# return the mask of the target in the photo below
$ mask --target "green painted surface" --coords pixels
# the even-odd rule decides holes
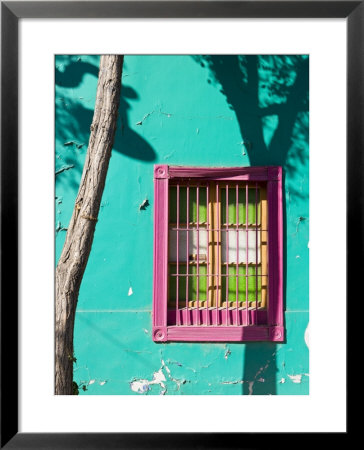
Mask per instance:
[[[236,189],[228,189],[228,199],[226,199],[226,188],[221,188],[221,223],[226,224],[227,218],[229,224],[243,224],[245,225],[248,220],[248,224],[260,224],[261,217],[260,200],[260,192],[259,188],[248,188],[248,202],[246,200],[246,193],[245,189],[238,188],[238,209],[236,206]],[[228,204],[228,211],[226,211],[226,204]],[[256,210],[255,204],[259,207]],[[248,203],[248,214],[247,211],[247,203]]]
[[[206,265],[200,264],[199,267],[199,277],[195,276],[190,276],[188,286],[188,298],[191,300],[197,300],[197,292],[199,300],[207,300],[207,271]],[[169,292],[168,299],[175,302],[177,290],[175,274],[177,273],[176,268],[176,264],[169,264]],[[186,277],[179,277],[178,296],[183,305],[183,299],[185,302],[187,285]],[[187,268],[186,264],[179,264],[178,274],[187,274]],[[189,275],[197,275],[197,265],[189,265]]]
[[[198,215],[197,212],[197,189],[194,187],[189,188],[189,202],[188,215],[187,212],[187,188],[181,186],[179,190],[179,225],[185,225],[188,216],[189,222],[197,222],[201,223],[207,221],[207,199],[206,188],[202,187],[199,188],[199,202]],[[169,210],[169,222],[176,224],[177,222],[177,188],[173,186],[170,187]]]
[[[308,350],[304,337],[309,319],[308,273],[309,202],[308,139],[308,58],[300,56],[257,56],[246,57],[228,56],[199,57],[181,56],[125,56],[122,94],[117,131],[91,254],[81,287],[75,325],[75,381],[87,390],[80,389],[81,395],[94,394],[169,395],[208,394],[213,395],[308,394],[309,379]],[[284,344],[260,343],[243,344],[179,343],[157,344],[152,341],[151,330],[153,259],[153,167],[156,163],[197,166],[282,165],[284,169],[284,293],[287,340]],[[95,99],[98,69],[98,56],[71,56],[56,57],[56,197],[55,201],[56,259],[60,255],[79,184],[86,152]],[[150,205],[141,211],[139,207],[146,198]]]
[[[236,277],[237,269],[236,265],[229,265],[228,274],[228,285],[226,288],[226,277],[222,276],[222,286],[221,291],[223,300],[226,300],[226,292],[228,296],[228,300],[236,302],[236,292],[238,291],[239,302],[243,298],[245,301],[246,289],[248,293],[248,301],[261,300],[261,267],[256,267],[248,266],[248,276],[246,279],[246,266],[242,265],[238,265],[238,283],[236,283]],[[226,275],[226,266],[222,266],[222,274]]]

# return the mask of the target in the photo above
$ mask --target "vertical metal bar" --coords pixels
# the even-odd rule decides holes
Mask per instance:
[[[180,217],[180,186],[181,185],[177,184],[177,229],[176,236],[177,234],[176,245],[176,298],[176,326],[180,325],[179,320],[178,302],[179,298],[179,239]]]
[[[249,258],[249,254],[248,250],[249,250],[248,244],[249,246],[248,233],[249,229],[248,228],[248,222],[249,216],[248,212],[249,204],[249,192],[248,183],[246,183],[246,220],[245,218],[246,224],[246,275],[245,279],[246,283],[246,321],[248,326],[249,324],[249,314],[248,301],[249,293],[248,289],[249,277],[249,264],[248,262]]]
[[[187,234],[186,238],[187,252],[186,273],[186,324],[189,325],[189,307],[188,303],[189,299],[188,300],[189,288],[189,186],[187,186],[186,190],[187,202],[186,200],[187,205],[186,224],[186,234]]]
[[[199,279],[199,235],[200,237],[199,230],[199,185],[197,185],[196,192],[197,213],[197,294],[196,298],[197,302],[197,325],[200,325],[199,308],[199,290],[200,286]]]
[[[216,185],[216,197],[215,214],[216,212],[215,218],[214,229],[216,230],[214,233],[214,241],[216,237],[216,255],[215,268],[216,274],[215,272],[216,287],[215,285],[216,291],[216,305],[215,307],[216,315],[215,322],[217,326],[219,324],[218,311],[219,313],[218,304],[218,297],[219,273],[218,269],[219,261],[219,238],[218,240],[219,232],[219,222],[220,224],[218,207],[219,203],[219,200],[218,183]]]
[[[268,246],[267,215],[267,193],[266,186],[260,186],[260,208],[261,213],[260,226],[260,251],[261,259],[260,263],[261,271],[261,303],[260,307],[266,309],[267,305],[268,286],[267,269],[267,250]]]
[[[209,238],[210,234],[209,227],[209,183],[207,183],[206,188],[206,212],[207,224],[206,228],[207,238],[207,267],[206,271],[207,275],[207,281],[206,302],[206,325],[209,325],[209,295],[210,279],[209,272],[210,268],[209,257]]]
[[[258,304],[258,184],[256,181],[255,192],[255,229],[256,227],[255,236],[255,245],[256,261],[255,276],[256,274],[255,281],[255,311],[256,311],[254,323],[255,325],[257,324]]]
[[[225,238],[226,244],[226,260],[225,273],[226,295],[226,325],[229,325],[229,310],[228,306],[229,302],[228,297],[228,284],[229,276],[228,278],[229,264],[229,234],[228,230],[229,226],[229,217],[228,208],[229,204],[228,199],[228,184],[226,184],[226,240]]]
[[[239,318],[238,301],[238,291],[239,271],[239,205],[238,194],[239,196],[238,188],[238,184],[236,184],[236,325],[240,324]]]

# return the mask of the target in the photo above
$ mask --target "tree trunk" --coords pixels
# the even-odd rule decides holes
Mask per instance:
[[[100,65],[95,107],[87,153],[79,189],[70,223],[68,229],[65,242],[56,270],[55,344],[55,394],[62,395],[69,395],[73,393],[73,364],[74,360],[73,345],[74,324],[75,314],[80,286],[90,253],[110,158],[115,134],[120,97],[123,56],[117,55],[105,55],[100,57]]]

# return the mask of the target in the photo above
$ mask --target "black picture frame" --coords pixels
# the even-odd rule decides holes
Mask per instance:
[[[268,434],[242,433],[185,433],[181,434],[159,433],[18,433],[18,427],[18,278],[18,45],[18,23],[21,18],[225,18],[347,18],[347,227],[347,300],[355,295],[355,281],[361,279],[364,266],[354,255],[363,256],[363,209],[364,199],[363,194],[364,102],[364,1],[257,1],[115,1],[71,2],[53,1],[1,2],[1,380],[1,448],[12,449],[46,449],[160,448],[260,448],[263,439],[268,441],[273,438]],[[286,442],[279,436],[281,447]]]

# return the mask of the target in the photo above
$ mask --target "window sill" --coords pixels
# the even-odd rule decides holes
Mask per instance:
[[[223,326],[225,325],[217,326],[213,325],[185,326],[167,326],[166,328],[156,327],[153,330],[153,340],[156,342],[177,341],[226,342],[246,342],[259,341],[284,342],[284,328],[281,326],[264,326],[260,325],[238,326]]]

